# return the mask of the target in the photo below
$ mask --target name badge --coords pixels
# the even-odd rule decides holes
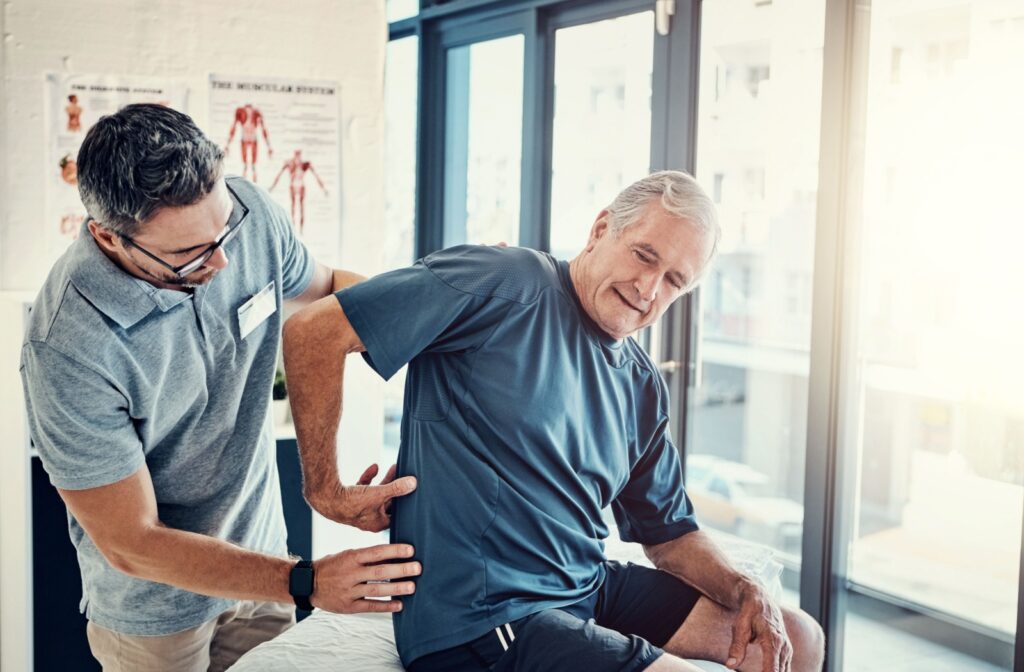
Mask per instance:
[[[271,315],[275,313],[277,309],[275,290],[275,282],[271,282],[259,292],[243,304],[237,311],[240,336],[244,339]]]

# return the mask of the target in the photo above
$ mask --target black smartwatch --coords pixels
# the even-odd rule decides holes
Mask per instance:
[[[313,593],[314,589],[314,570],[312,562],[307,560],[301,560],[290,570],[289,583],[289,592],[298,608],[305,611],[312,611],[313,607],[309,599]]]

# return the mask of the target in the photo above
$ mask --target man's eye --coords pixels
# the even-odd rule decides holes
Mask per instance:
[[[638,251],[634,250],[635,255],[641,262],[646,264],[650,263],[650,258]]]

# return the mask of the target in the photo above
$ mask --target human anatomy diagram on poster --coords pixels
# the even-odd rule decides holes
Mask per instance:
[[[86,214],[79,197],[77,183],[77,154],[85,134],[101,116],[115,112],[126,104],[147,102],[166,105],[181,111],[186,111],[188,90],[184,84],[166,79],[115,76],[111,75],[79,75],[49,74],[46,79],[47,97],[47,112],[46,125],[49,147],[46,165],[47,225],[49,254],[55,258],[77,237]]]
[[[261,186],[290,214],[295,231],[318,260],[328,264],[337,264],[340,226],[340,116],[339,85],[333,82],[288,79],[210,75],[210,112],[206,132],[213,140],[224,143],[226,173],[241,175]]]

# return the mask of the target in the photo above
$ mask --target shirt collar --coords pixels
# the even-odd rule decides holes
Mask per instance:
[[[147,316],[156,308],[165,312],[191,298],[190,293],[159,288],[124,271],[103,253],[89,231],[87,225],[83,224],[78,237],[69,250],[69,277],[76,289],[96,308],[125,329],[130,328]]]

